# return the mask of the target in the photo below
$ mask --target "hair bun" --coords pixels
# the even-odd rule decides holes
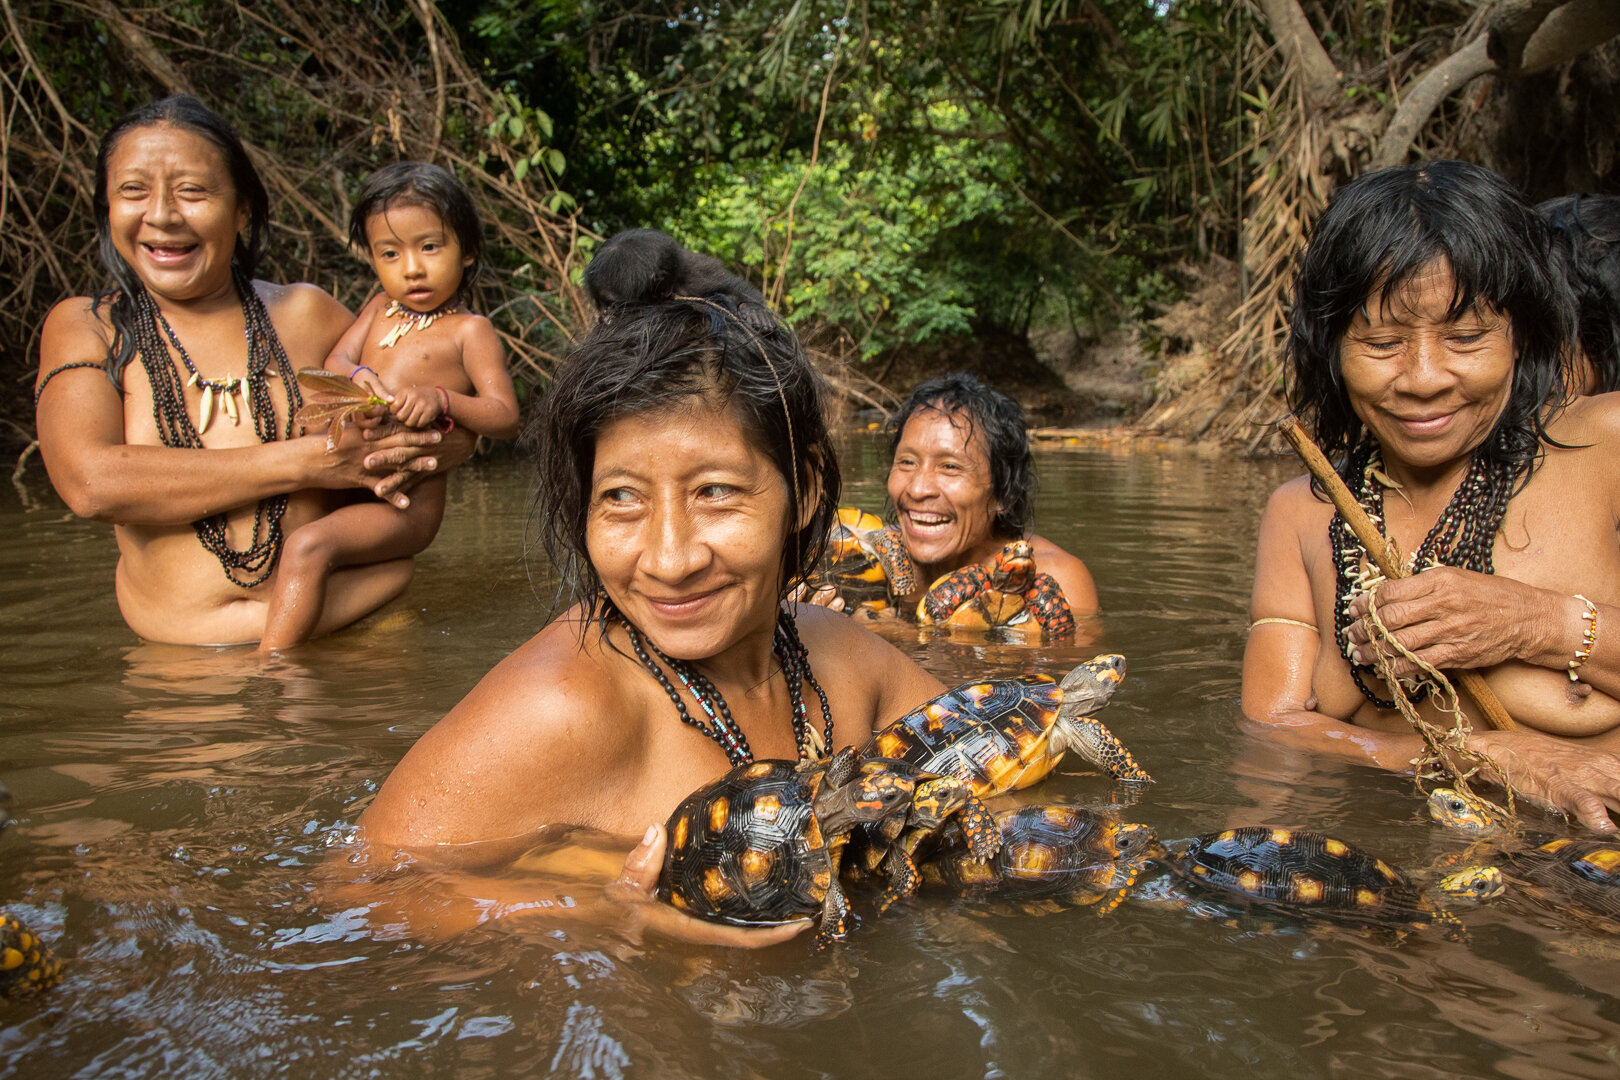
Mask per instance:
[[[744,279],[729,272],[717,257],[691,252],[662,231],[640,228],[618,232],[603,244],[584,271],[584,286],[599,311],[618,304],[659,303],[677,296],[727,296],[736,304],[751,303],[765,305],[760,291]]]

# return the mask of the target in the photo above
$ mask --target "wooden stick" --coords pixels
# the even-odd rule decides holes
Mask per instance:
[[[1386,578],[1398,579],[1410,576],[1396,544],[1383,534],[1345,484],[1317,445],[1290,415],[1280,422],[1280,431],[1296,451],[1314,478],[1320,483],[1375,565]],[[1491,726],[1498,730],[1514,731],[1518,727],[1481,676],[1474,670],[1462,670],[1453,673],[1459,683]]]

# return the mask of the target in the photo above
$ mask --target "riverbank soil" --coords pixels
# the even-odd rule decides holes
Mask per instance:
[[[1031,428],[1115,425],[1141,412],[1148,402],[1151,366],[1132,329],[1118,329],[1091,340],[1082,340],[1068,328],[1031,333],[1027,338],[1006,331],[939,339],[925,344],[897,347],[855,368],[852,374],[873,380],[899,400],[921,381],[946,372],[964,370],[1023,404]]]

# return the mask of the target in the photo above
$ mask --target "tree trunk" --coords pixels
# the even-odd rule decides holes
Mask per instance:
[[[1569,0],[1555,6],[1551,0],[1504,0],[1493,13],[1489,30],[1429,70],[1409,90],[1386,129],[1371,163],[1375,169],[1404,163],[1415,139],[1441,102],[1482,74],[1526,75],[1544,71],[1565,62],[1620,34],[1620,4],[1613,0]]]
[[[1258,0],[1279,49],[1300,68],[1303,86],[1308,103],[1314,109],[1320,109],[1333,102],[1340,94],[1340,75],[1296,0]]]

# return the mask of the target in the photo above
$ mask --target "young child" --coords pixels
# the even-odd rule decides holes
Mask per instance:
[[[480,266],[484,240],[469,191],[446,170],[428,163],[402,162],[377,171],[364,185],[350,219],[350,243],[370,261],[383,291],[368,303],[325,361],[326,369],[354,380],[388,402],[395,419],[412,427],[459,425],[488,438],[511,438],[518,429],[518,408],[499,339],[489,321],[464,306]],[[446,477],[436,474],[416,485],[406,511],[371,498],[344,506],[288,534],[281,554],[260,651],[299,645],[318,632],[329,576],[342,567],[409,557],[427,548],[438,530],[445,505]]]

